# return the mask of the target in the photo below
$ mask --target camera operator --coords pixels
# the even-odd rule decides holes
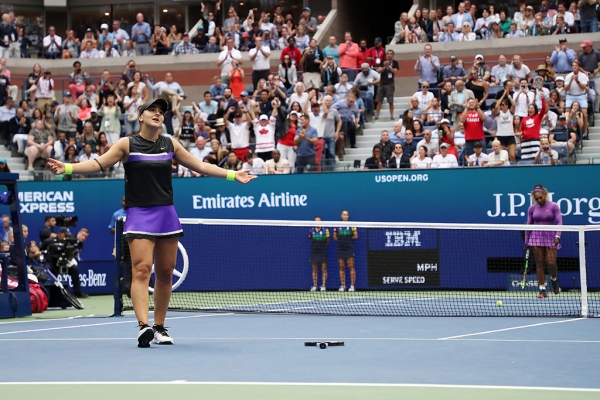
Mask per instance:
[[[82,243],[86,240],[89,233],[88,229],[82,228],[79,232],[77,237],[73,237],[68,227],[62,226],[59,230],[58,234],[54,237],[50,237],[43,241],[40,248],[44,252],[44,259],[46,263],[55,274],[59,274],[66,268],[72,282],[74,294],[79,298],[87,298],[89,296],[81,291],[81,286],[77,262],[74,257],[82,251]]]
[[[44,227],[40,230],[39,235],[40,239],[40,243],[43,243],[46,239],[51,238],[56,238],[57,234],[53,231],[56,226],[56,219],[54,216],[48,215],[45,218],[45,223]]]

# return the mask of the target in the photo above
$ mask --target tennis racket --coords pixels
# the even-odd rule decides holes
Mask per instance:
[[[44,270],[48,276],[54,281],[54,285],[59,288],[64,298],[75,308],[80,310],[84,309],[84,306],[78,298],[64,287],[60,281],[56,277],[49,269]]]
[[[528,265],[530,250],[528,246],[527,248],[525,258],[525,263],[522,281],[521,283],[521,287],[522,291],[525,287],[526,279],[527,277]]]
[[[326,341],[324,342],[306,342],[303,344],[307,347],[318,347],[321,349],[325,349],[331,346],[331,347],[340,346],[344,346],[344,342],[340,341]]]

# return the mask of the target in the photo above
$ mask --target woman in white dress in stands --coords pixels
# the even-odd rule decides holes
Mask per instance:
[[[428,151],[426,146],[420,146],[411,159],[411,169],[423,169],[430,168],[432,161],[431,157],[427,157]]]

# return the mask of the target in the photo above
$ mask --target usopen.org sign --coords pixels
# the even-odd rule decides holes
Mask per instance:
[[[74,191],[20,191],[18,195],[20,206],[20,212],[28,214],[33,213],[53,214],[56,213],[71,213],[75,211],[74,195]]]
[[[413,231],[407,230],[397,230],[393,231],[386,231],[385,234],[386,238],[385,247],[421,247],[421,243],[419,239],[421,231],[417,230]]]

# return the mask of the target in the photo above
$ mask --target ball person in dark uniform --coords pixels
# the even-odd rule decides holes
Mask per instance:
[[[84,174],[97,173],[121,161],[125,169],[125,192],[127,217],[124,229],[124,234],[129,244],[132,263],[132,280],[131,295],[135,313],[139,322],[138,347],[149,347],[151,342],[159,344],[172,344],[173,340],[163,327],[172,290],[172,276],[176,261],[178,246],[178,238],[184,234],[174,207],[171,174],[172,159],[189,169],[205,175],[246,183],[253,179],[246,171],[227,171],[210,164],[204,163],[190,153],[175,139],[159,135],[168,106],[167,102],[161,98],[144,103],[139,107],[138,113],[141,129],[139,134],[120,139],[103,155],[96,159],[76,164],[63,163],[52,158],[47,162],[55,174]],[[155,271],[154,312],[154,324],[151,328],[148,323],[149,297],[148,288],[153,262]]]
[[[346,262],[350,273],[351,284],[348,291],[353,292],[356,279],[356,276],[354,260],[355,255],[354,250],[354,241],[358,239],[358,230],[354,227],[343,227],[339,228],[334,228],[334,239],[338,244],[337,256],[340,269],[340,278],[341,284],[339,291],[346,291],[346,273],[345,275]],[[345,222],[349,221],[349,213],[347,210],[343,210],[341,214],[341,220]]]
[[[310,259],[312,266],[312,274],[313,284],[311,291],[317,291],[318,275],[318,267],[321,263],[322,271],[322,284],[319,291],[326,291],[327,270],[328,254],[328,245],[330,241],[330,237],[329,230],[323,227],[313,227],[309,233],[309,238],[311,241],[311,252]],[[321,217],[317,216],[313,219],[316,221],[322,221]]]

